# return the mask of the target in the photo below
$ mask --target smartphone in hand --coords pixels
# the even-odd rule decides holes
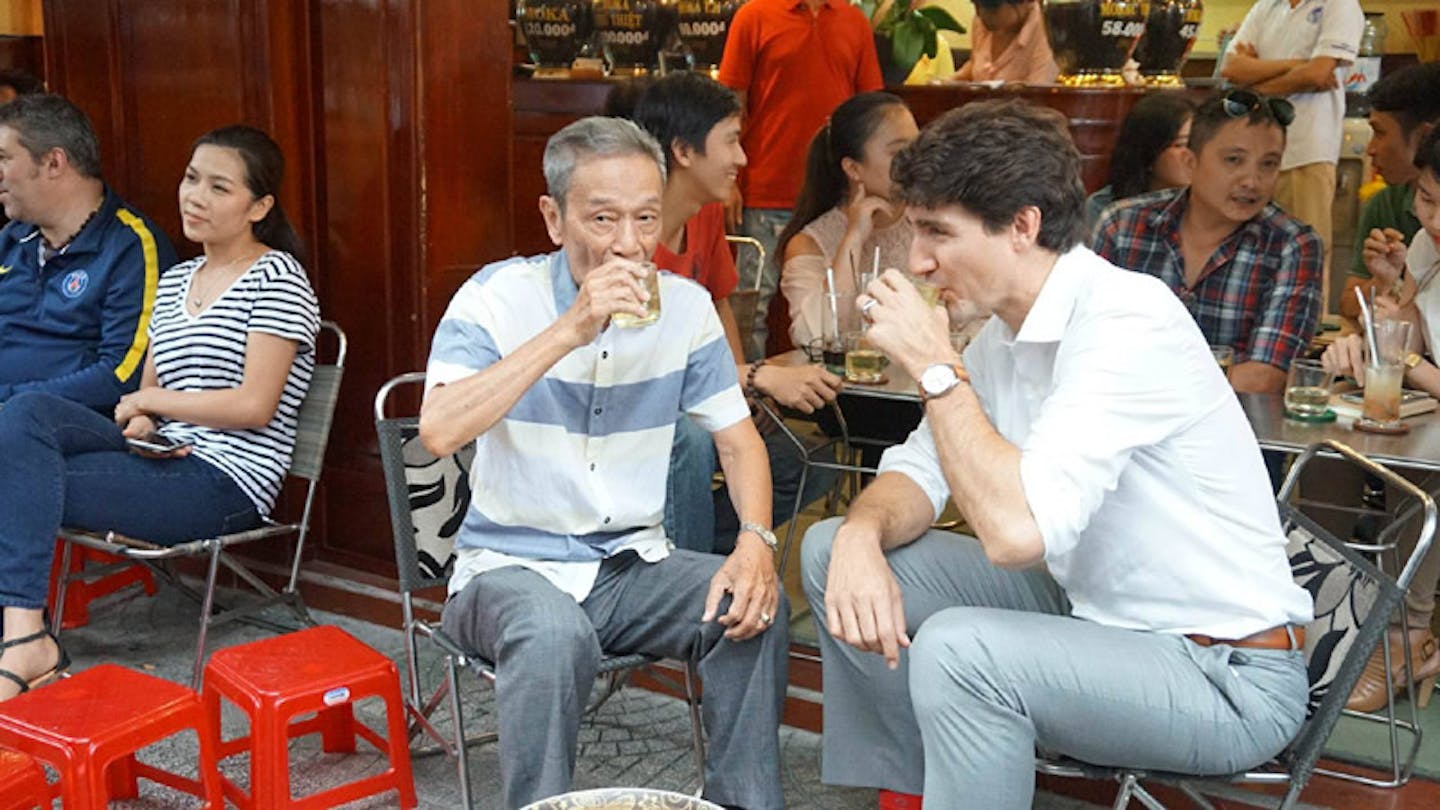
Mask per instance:
[[[131,449],[154,455],[171,455],[179,450],[192,444],[189,439],[175,439],[156,432],[152,432],[142,437],[131,437],[126,439],[127,443]]]

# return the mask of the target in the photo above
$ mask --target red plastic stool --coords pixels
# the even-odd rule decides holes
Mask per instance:
[[[152,571],[142,563],[128,563],[121,557],[76,545],[72,547],[68,574],[80,573],[88,564],[101,565],[122,565],[118,569],[90,581],[76,579],[68,584],[63,612],[56,603],[65,541],[57,539],[50,578],[48,600],[52,614],[61,615],[63,623],[60,629],[74,629],[88,624],[88,606],[90,602],[133,584],[140,584],[147,595],[154,596],[157,590]]]
[[[34,810],[38,808],[49,810],[52,806],[50,789],[44,771],[32,757],[17,751],[0,749],[0,810]]]
[[[20,751],[55,767],[60,773],[59,791],[66,810],[105,810],[109,798],[136,798],[139,777],[206,799],[209,807],[224,807],[213,742],[198,695],[186,687],[112,664],[104,664],[0,703],[0,746]],[[195,729],[199,740],[199,782],[138,761],[135,752],[185,729]]]
[[[250,796],[221,775],[225,796],[244,810],[278,808],[327,808],[392,789],[398,790],[401,808],[414,808],[417,804],[409,755],[408,736],[398,674],[394,663],[336,626],[321,626],[220,650],[212,655],[206,668],[202,695],[221,759],[249,750],[250,754]],[[291,797],[288,740],[320,732],[324,752],[355,752],[357,734],[389,757],[389,767],[384,772],[296,799]],[[220,739],[221,696],[240,707],[250,717],[250,736],[228,741]],[[354,718],[353,701],[376,696],[386,703],[388,740]],[[311,712],[315,716],[295,723],[291,718]]]

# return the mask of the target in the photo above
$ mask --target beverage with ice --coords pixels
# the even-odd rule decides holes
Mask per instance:
[[[845,358],[845,376],[848,381],[863,383],[877,383],[882,380],[885,358],[882,352],[874,349],[859,348],[847,350]]]
[[[1400,423],[1401,390],[1405,369],[1404,364],[1366,365],[1362,417],[1382,427],[1393,427]]]
[[[617,312],[612,315],[612,321],[617,327],[626,328],[635,328],[647,326],[656,322],[660,316],[660,293],[657,267],[652,263],[643,261],[640,265],[646,269],[646,274],[641,280],[642,285],[649,295],[649,299],[645,303],[646,314],[642,317],[638,317],[629,313]]]
[[[1284,407],[1291,413],[1298,416],[1322,416],[1328,407],[1329,399],[1329,391],[1325,388],[1308,386],[1287,389],[1284,396]]]

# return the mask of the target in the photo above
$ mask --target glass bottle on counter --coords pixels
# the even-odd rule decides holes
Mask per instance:
[[[1383,12],[1366,12],[1357,57],[1345,76],[1344,87],[1346,94],[1346,116],[1363,116],[1369,113],[1366,94],[1371,86],[1380,78],[1385,39],[1389,32]]]

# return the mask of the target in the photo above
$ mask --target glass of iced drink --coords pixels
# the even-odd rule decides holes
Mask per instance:
[[[1374,328],[1377,353],[1367,359],[1361,421],[1367,426],[1382,429],[1394,429],[1400,427],[1400,404],[1405,367],[1403,361],[1406,352],[1411,324],[1406,321],[1388,320],[1375,323]]]
[[[650,296],[645,303],[646,314],[641,318],[629,313],[619,312],[613,314],[611,320],[617,327],[626,328],[636,328],[650,325],[659,320],[661,308],[659,283],[657,266],[652,262],[645,261],[638,263],[646,272],[641,281],[643,287]]]
[[[1298,359],[1291,364],[1284,393],[1284,405],[1287,416],[1303,420],[1317,420],[1325,417],[1328,410],[1331,390],[1332,376],[1318,360]]]
[[[875,384],[884,381],[884,370],[887,360],[884,354],[869,343],[867,336],[864,332],[851,332],[846,335],[845,378],[848,382],[867,384]]]

